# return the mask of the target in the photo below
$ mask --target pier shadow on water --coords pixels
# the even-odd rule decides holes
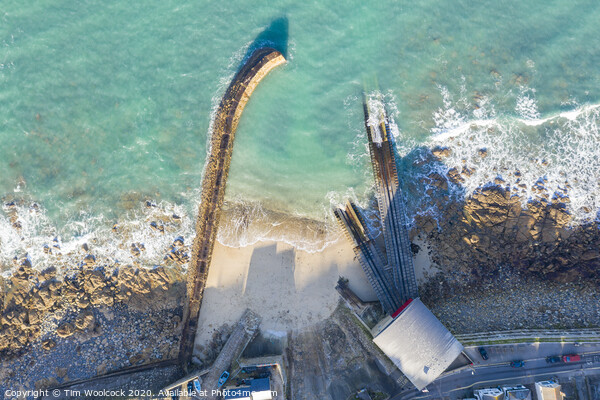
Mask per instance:
[[[273,20],[270,25],[259,34],[250,45],[238,69],[242,67],[255,50],[265,47],[270,47],[278,51],[287,59],[288,57],[288,27],[289,25],[288,18],[284,16]]]

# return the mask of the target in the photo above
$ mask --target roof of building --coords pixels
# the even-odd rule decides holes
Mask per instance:
[[[255,392],[266,391],[270,391],[270,382],[269,378],[260,378],[256,379],[253,379],[250,384],[250,386],[251,390]]]
[[[508,400],[530,400],[532,399],[530,390],[526,388],[514,388],[505,391],[505,399]]]
[[[554,388],[558,387],[559,389],[561,386],[561,385],[555,381],[551,380],[547,380],[549,381],[545,381],[535,382],[536,386],[546,387],[550,388]]]
[[[486,388],[482,389],[478,389],[474,391],[474,393],[477,399],[482,400],[503,400],[504,398],[504,392],[498,388]]]
[[[543,381],[541,382],[536,382],[536,388],[537,396],[539,400],[563,400],[563,395],[561,392],[561,385],[554,381]]]
[[[378,333],[374,340],[377,345],[419,390],[424,388],[446,370],[462,351],[463,347],[417,297],[399,315]]]

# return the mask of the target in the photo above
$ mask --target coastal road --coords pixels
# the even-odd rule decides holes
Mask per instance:
[[[487,346],[489,360],[483,361],[478,353],[473,358],[477,362],[471,367],[467,367],[443,375],[427,387],[428,392],[424,393],[414,389],[401,392],[392,397],[392,400],[425,399],[456,399],[472,396],[473,388],[497,386],[503,384],[528,384],[538,381],[556,377],[562,380],[574,377],[580,377],[586,374],[600,374],[600,345],[595,343],[578,346],[571,344],[549,343]],[[583,358],[581,362],[548,364],[545,357],[574,353],[580,354]],[[514,360],[524,360],[526,365],[522,368],[513,368],[508,364]],[[478,351],[476,347],[466,348],[469,355]]]

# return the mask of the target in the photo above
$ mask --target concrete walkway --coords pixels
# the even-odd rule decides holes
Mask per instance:
[[[260,324],[260,317],[250,310],[246,310],[242,317],[235,327],[229,338],[215,361],[211,367],[211,370],[203,380],[203,390],[208,390],[208,396],[202,397],[206,400],[219,398],[217,396],[211,396],[212,390],[218,389],[217,385],[219,378],[223,372],[229,369],[233,361],[236,360],[247,345],[254,337]]]
[[[552,341],[559,342],[600,342],[600,329],[591,329],[580,329],[558,330],[551,329],[543,330],[531,330],[527,329],[523,330],[497,331],[485,332],[469,334],[460,334],[454,335],[458,340],[465,345],[469,345],[502,344],[500,342],[505,341],[509,343],[526,342],[548,342]]]

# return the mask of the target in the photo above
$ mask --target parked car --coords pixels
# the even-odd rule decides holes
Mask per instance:
[[[523,360],[515,360],[517,361],[512,361],[510,364],[511,367],[516,368],[524,367],[525,363]]]
[[[201,392],[201,384],[198,378],[196,378],[192,380],[194,387],[196,391],[197,392]]]
[[[489,357],[488,356],[487,352],[484,347],[479,347],[478,350],[483,360],[488,360]]]
[[[229,376],[229,372],[228,371],[224,371],[221,375],[218,381],[218,387],[221,387],[227,380]]]
[[[552,364],[550,363],[555,363],[562,362],[562,357],[560,356],[549,356],[547,357],[546,358],[546,362]]]
[[[571,355],[567,355],[563,356],[563,361],[567,363],[570,362],[574,362],[581,361],[581,357],[579,355],[575,354],[569,354]]]

